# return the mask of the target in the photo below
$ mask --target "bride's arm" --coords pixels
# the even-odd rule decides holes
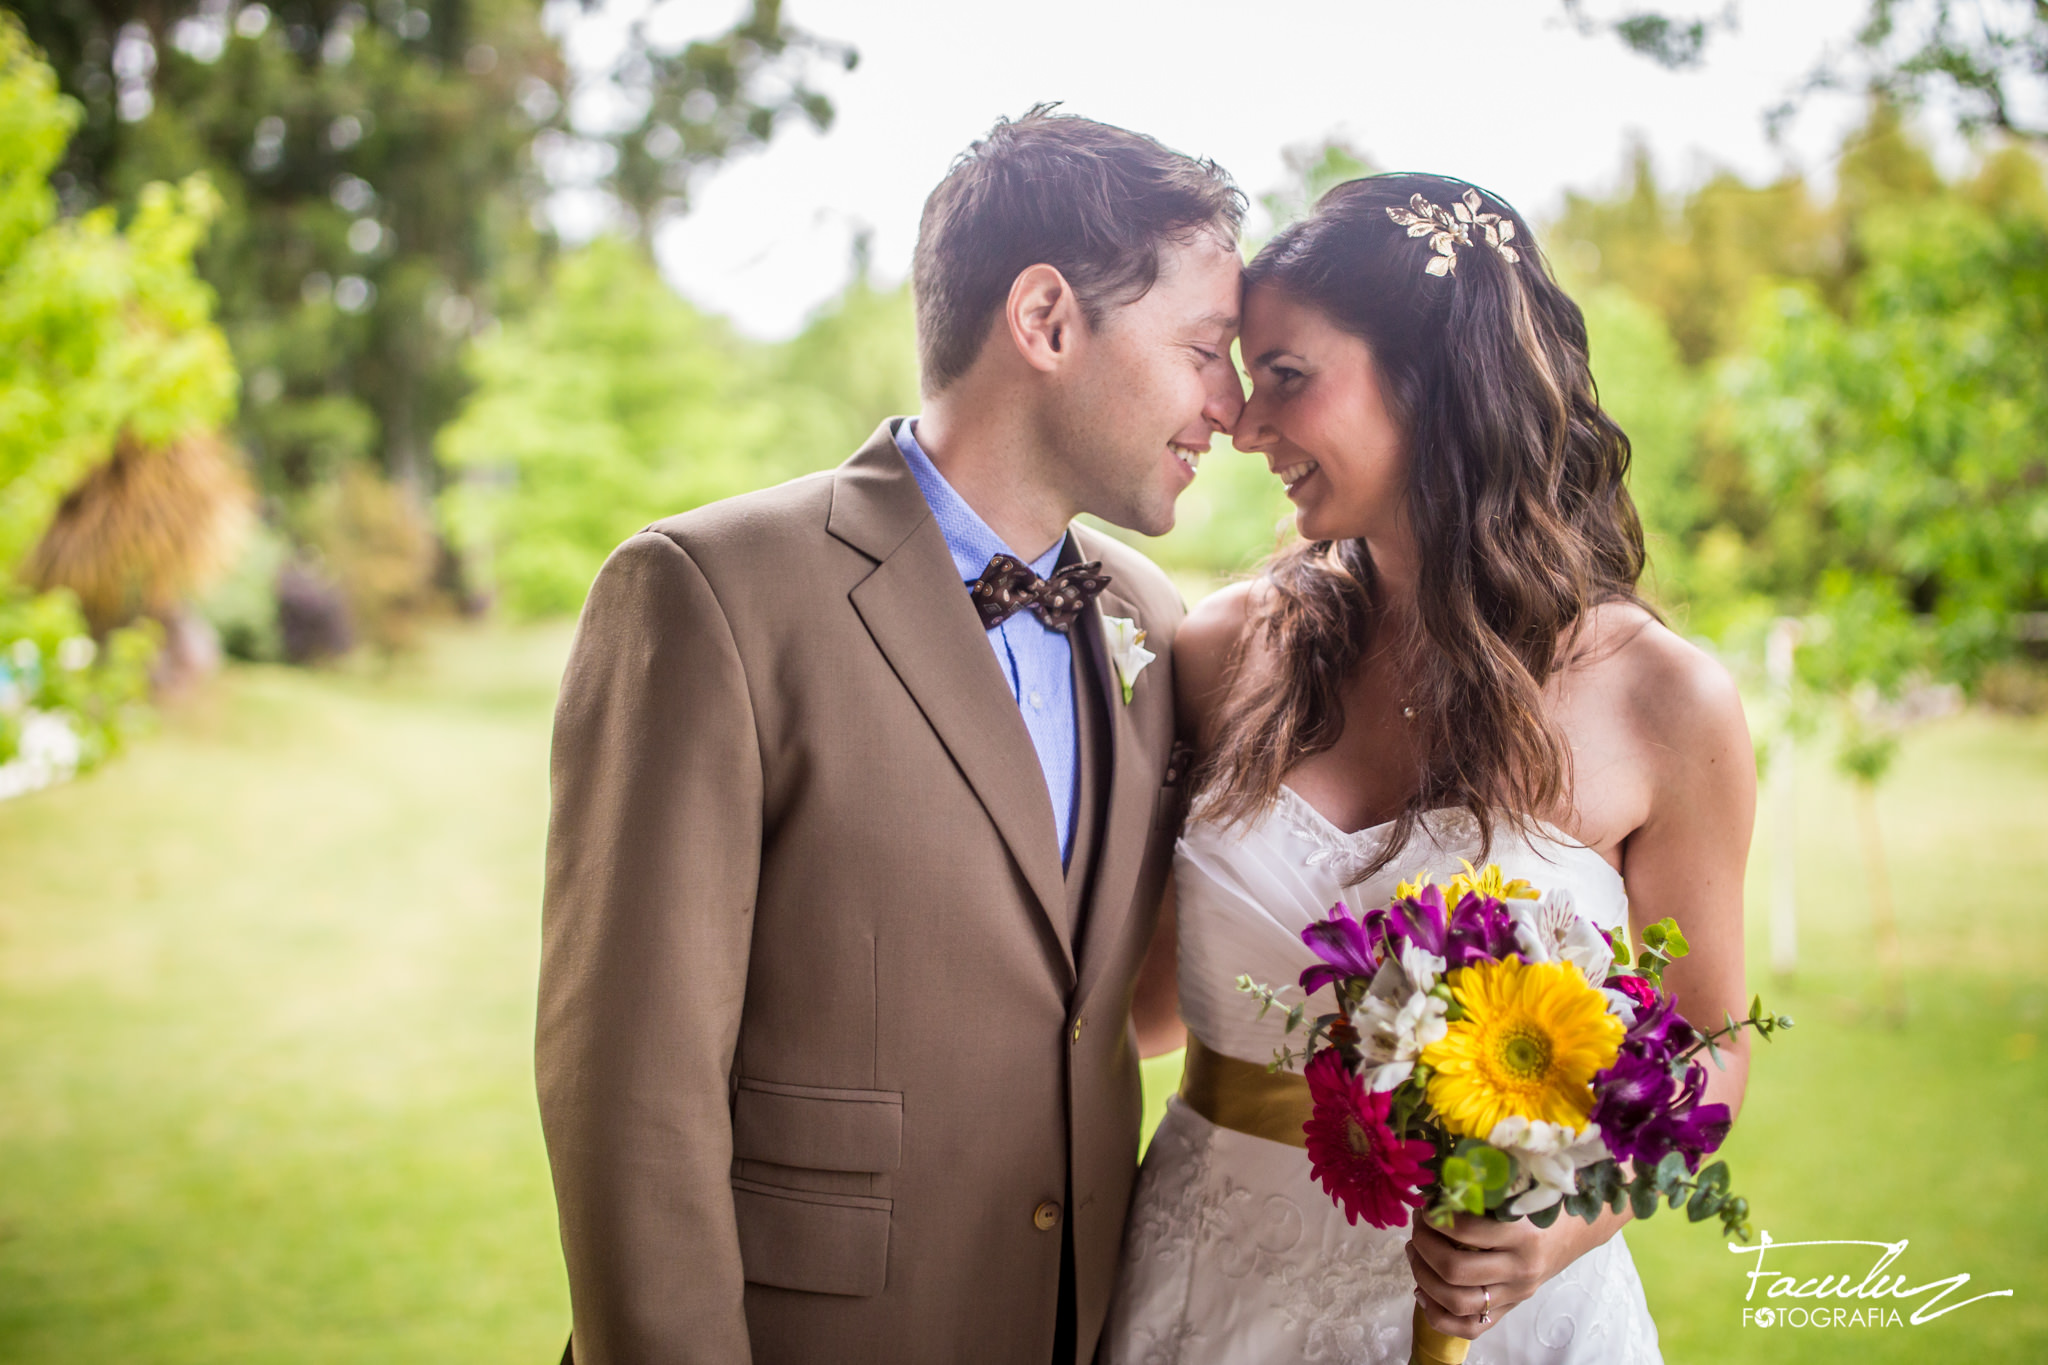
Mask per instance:
[[[1744,874],[1754,825],[1756,784],[1754,753],[1737,691],[1720,664],[1659,626],[1635,648],[1655,653],[1638,667],[1646,676],[1631,705],[1652,777],[1648,815],[1623,845],[1623,871],[1637,943],[1643,928],[1668,916],[1676,919],[1690,946],[1690,954],[1664,970],[1663,982],[1687,1020],[1704,1031],[1721,1026],[1724,1012],[1740,1020],[1749,1012],[1744,969]],[[1747,1080],[1751,1035],[1745,1031],[1718,1046],[1723,1066],[1707,1065],[1707,1102],[1727,1103],[1732,1115],[1741,1107]]]
[[[1132,1008],[1141,1059],[1167,1054],[1186,1045],[1186,1031],[1178,1010],[1177,975],[1177,943],[1174,883],[1170,872],[1165,883],[1155,935],[1137,979]]]
[[[1627,717],[1632,761],[1643,772],[1644,814],[1621,846],[1633,933],[1667,916],[1677,919],[1691,946],[1690,954],[1666,970],[1663,979],[1687,1019],[1703,1029],[1719,1026],[1724,1010],[1740,1019],[1747,1013],[1743,964],[1743,876],[1755,817],[1754,755],[1736,688],[1718,663],[1660,626],[1650,626],[1614,655],[1617,711]],[[1418,1219],[1408,1253],[1430,1322],[1451,1335],[1476,1337],[1488,1329],[1477,1317],[1490,1304],[1493,1323],[1579,1257],[1607,1241],[1629,1221],[1630,1214],[1607,1211],[1593,1224],[1563,1215],[1548,1229],[1461,1215],[1448,1236]],[[1706,1099],[1739,1111],[1748,1074],[1749,1034],[1719,1044],[1723,1068],[1709,1066]]]
[[[1178,731],[1194,746],[1197,764],[1213,739],[1214,719],[1229,685],[1232,660],[1247,622],[1252,584],[1235,584],[1209,596],[1188,615],[1176,633],[1172,653]],[[1178,1011],[1176,899],[1171,873],[1165,883],[1157,926],[1135,988],[1132,1011],[1142,1058],[1169,1053],[1185,1044],[1186,1032]]]

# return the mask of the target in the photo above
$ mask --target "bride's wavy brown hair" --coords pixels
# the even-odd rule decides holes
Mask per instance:
[[[1424,759],[1422,780],[1359,878],[1383,867],[1411,838],[1424,811],[1462,807],[1476,819],[1487,849],[1500,821],[1517,830],[1562,804],[1571,792],[1570,748],[1542,705],[1543,683],[1561,666],[1590,607],[1617,599],[1644,605],[1635,588],[1646,562],[1641,524],[1625,485],[1631,444],[1597,401],[1582,313],[1556,282],[1519,213],[1482,190],[1480,210],[1514,220],[1513,262],[1473,228],[1449,275],[1425,273],[1434,248],[1389,218],[1416,195],[1449,211],[1472,186],[1445,177],[1400,173],[1356,179],[1328,191],[1309,216],[1272,237],[1246,271],[1245,286],[1275,289],[1318,310],[1369,347],[1386,402],[1405,435],[1410,462],[1406,512],[1420,549],[1419,616],[1423,636],[1406,665]],[[1375,568],[1363,540],[1294,544],[1265,564],[1254,622],[1239,649],[1261,636],[1274,666],[1253,676],[1238,668],[1202,778],[1206,814],[1225,823],[1249,820],[1275,801],[1285,772],[1303,758],[1334,746],[1343,725],[1341,686],[1369,649],[1380,614]]]

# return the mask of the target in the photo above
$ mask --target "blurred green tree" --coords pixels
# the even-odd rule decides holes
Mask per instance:
[[[192,464],[161,452],[208,446],[232,408],[234,375],[225,340],[210,321],[211,293],[193,274],[192,253],[217,203],[204,178],[144,188],[137,214],[123,231],[108,208],[60,221],[48,176],[80,114],[10,14],[0,13],[0,799],[59,780],[103,758],[136,722],[159,634],[153,623],[109,630],[118,620],[97,621],[104,638],[95,641],[76,597],[66,590],[29,596],[16,575],[24,557],[41,540],[66,490],[129,455],[129,470],[147,480]]]
[[[1754,188],[1725,173],[1680,196],[1661,190],[1639,151],[1619,191],[1605,199],[1575,194],[1549,235],[1552,255],[1586,306],[1603,397],[1638,444],[1634,487],[1650,533],[1660,598],[1689,606],[1695,627],[1727,640],[1757,635],[1770,616],[1873,590],[1898,600],[1918,643],[1856,656],[1856,669],[1910,657],[1923,672],[1974,687],[1993,663],[2011,656],[2041,552],[2026,544],[2026,501],[1995,492],[2000,479],[2026,481],[2024,445],[1992,435],[1999,413],[2035,412],[2026,358],[2040,344],[2033,315],[2041,289],[2026,245],[2048,220],[2040,160],[2018,145],[1990,152],[1971,175],[1947,184],[1892,102],[1879,98],[1838,159],[1834,195],[1822,200],[1797,176]],[[1983,534],[1973,566],[1948,561],[1963,536],[1932,533],[1938,507]],[[1909,668],[1862,675],[1823,664],[1829,649],[1809,636],[1808,665],[1896,690]],[[1663,357],[1646,305],[1678,348],[1676,367]]]
[[[2034,142],[2048,141],[2048,119],[2042,118],[2043,95],[2048,93],[2048,4],[2033,0],[1871,0],[1847,44],[1832,45],[1818,57],[1803,80],[1766,114],[1774,132],[1815,92],[1844,89],[1871,92],[1894,104],[1937,104],[1965,135],[1991,131]],[[1611,33],[1630,49],[1672,70],[1701,65],[1716,34],[1736,27],[1740,9],[1730,0],[1713,13],[1676,15],[1654,9],[1599,16],[1590,15],[1584,0],[1561,0],[1564,12],[1584,34]]]
[[[131,203],[141,183],[203,170],[223,194],[223,210],[198,262],[221,296],[221,317],[245,380],[240,433],[265,490],[291,501],[353,460],[368,460],[413,486],[431,486],[426,440],[460,396],[455,358],[467,330],[514,295],[543,236],[529,219],[545,188],[525,153],[534,136],[558,122],[564,69],[530,4],[449,2],[421,10],[390,0],[371,13],[359,4],[93,4],[40,0],[22,7],[31,34],[49,53],[87,114],[55,178],[68,208]]]
[[[13,15],[0,14],[0,571],[12,572],[43,533],[64,494],[128,438],[146,448],[163,448],[216,429],[233,412],[235,375],[226,340],[210,320],[213,294],[194,272],[193,254],[220,202],[204,177],[144,187],[132,220],[122,229],[111,206],[61,221],[48,177],[79,115],[76,105],[59,94],[54,73],[33,53]]]
[[[595,135],[610,154],[600,182],[617,205],[622,231],[647,242],[662,222],[688,211],[691,186],[702,173],[745,151],[765,145],[783,120],[799,117],[821,132],[832,125],[834,106],[811,78],[820,65],[852,71],[859,62],[855,48],[815,36],[788,23],[780,0],[754,0],[747,14],[726,33],[673,47],[655,36],[670,14],[659,5],[634,21],[627,44],[597,79],[624,117]]]
[[[578,93],[536,0],[279,0],[271,5],[224,0],[18,0],[17,8],[87,114],[55,178],[69,209],[132,199],[141,184],[205,169],[225,199],[216,230],[200,256],[201,273],[221,292],[221,316],[246,382],[241,431],[266,491],[294,500],[354,460],[368,460],[423,498],[437,485],[432,436],[463,399],[460,351],[470,335],[531,297],[554,241],[542,210],[553,179],[592,179],[636,220],[680,204],[692,173],[767,139],[788,116],[824,125],[832,110],[806,74],[820,56],[850,64],[851,52],[813,39],[784,21],[778,0],[760,0],[723,36],[663,47],[652,35],[659,9],[640,22],[613,68],[598,74],[598,102],[634,116],[591,131],[571,125],[567,105]]]
[[[1903,726],[1942,705],[1941,683],[1977,694],[1997,679],[2029,675],[2048,598],[2048,466],[2037,437],[2048,419],[2048,194],[2038,153],[2019,142],[1989,149],[1972,175],[1948,184],[1906,127],[1899,103],[1880,86],[1869,121],[1842,149],[1832,200],[1820,203],[1797,177],[1754,189],[1724,175],[1677,199],[1659,193],[1640,155],[1626,190],[1607,202],[1575,197],[1557,229],[1557,251],[1570,272],[1599,282],[1587,303],[1603,397],[1638,442],[1635,488],[1649,528],[1660,593],[1741,657],[1755,654],[1773,617],[1803,622],[1788,723],[1834,719],[1836,764],[1852,779],[1887,1014],[1904,1017],[1903,967],[1874,793],[1889,771]],[[1688,364],[1661,380],[1646,412],[1626,411],[1650,350],[1641,317],[1627,347],[1602,346],[1604,289],[1646,302],[1680,338]],[[1672,485],[1647,456],[1660,418],[1673,429],[1684,477]]]
[[[1608,197],[1568,191],[1563,212],[1548,230],[1548,248],[1557,265],[1574,280],[1616,284],[1659,311],[1686,364],[1696,366],[1735,347],[1746,324],[1748,298],[1757,281],[1772,276],[1832,282],[1843,269],[1836,222],[1813,198],[1803,178],[1789,177],[1753,188],[1729,172],[1718,173],[1689,194],[1674,197],[1659,185],[1646,147],[1638,144],[1630,152],[1622,188]]]
[[[1808,290],[1782,286],[1762,298],[1748,356],[1727,374],[1739,441],[1760,498],[1773,509],[1766,533],[1755,542],[1758,580],[1778,599],[1838,623],[1802,653],[1809,679],[1835,693],[1865,682],[1894,695],[1915,671],[1974,690],[1989,668],[2021,651],[2031,614],[2048,606],[2048,459],[2039,440],[2048,415],[2048,219],[2023,205],[1986,207],[1964,194],[1944,193],[1875,209],[1858,219],[1854,237],[1864,265],[1840,314]]]
[[[863,273],[793,341],[777,346],[749,342],[673,293],[633,242],[603,238],[558,260],[542,303],[476,344],[470,362],[475,392],[460,416],[441,432],[440,458],[457,475],[441,497],[443,521],[479,583],[494,585],[508,610],[526,616],[575,611],[603,559],[617,543],[654,519],[836,463],[848,456],[885,415],[914,412],[918,394],[909,289],[876,290]]]

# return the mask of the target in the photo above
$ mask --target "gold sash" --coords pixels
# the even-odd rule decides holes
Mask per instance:
[[[1190,1033],[1179,1094],[1184,1103],[1215,1125],[1299,1148],[1307,1146],[1303,1126],[1313,1113],[1309,1089],[1304,1077],[1292,1072],[1269,1072],[1264,1065],[1216,1053]]]

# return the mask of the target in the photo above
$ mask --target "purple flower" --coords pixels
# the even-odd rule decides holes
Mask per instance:
[[[1650,1137],[1652,1141],[1665,1143],[1683,1153],[1689,1170],[1696,1172],[1701,1158],[1719,1148],[1730,1130],[1733,1119],[1728,1106],[1721,1103],[1694,1106],[1682,1114],[1675,1113],[1653,1125]]]
[[[1439,886],[1432,884],[1423,888],[1417,896],[1397,901],[1390,907],[1389,936],[1412,942],[1437,956],[1445,956],[1446,937],[1450,918]]]
[[[1624,1154],[1614,1145],[1617,1139],[1624,1140],[1669,1108],[1677,1088],[1668,1064],[1623,1052],[1610,1067],[1596,1075],[1594,1083],[1596,1102],[1591,1115],[1617,1156]]]
[[[1399,958],[1399,943],[1396,938],[1392,910],[1388,907],[1380,907],[1368,911],[1362,918],[1372,950],[1380,962]]]
[[[1444,948],[1437,950],[1446,960],[1449,971],[1480,961],[1499,960],[1521,951],[1514,930],[1514,923],[1501,900],[1468,892],[1449,916]]]
[[[1312,994],[1326,984],[1354,976],[1371,978],[1380,964],[1369,930],[1352,917],[1345,903],[1339,902],[1332,906],[1328,917],[1310,924],[1301,934],[1302,941],[1323,961],[1304,970],[1300,977],[1300,985],[1305,993]]]
[[[1730,1127],[1731,1117],[1726,1104],[1701,1105],[1706,1082],[1706,1070],[1697,1063],[1687,1064],[1683,1087],[1678,1084],[1670,1064],[1623,1052],[1614,1065],[1594,1077],[1595,1104],[1590,1116],[1616,1158],[1654,1167],[1670,1150],[1681,1151],[1689,1170],[1697,1170],[1700,1157],[1719,1148]]]
[[[1678,1053],[1696,1041],[1698,1035],[1691,1025],[1676,1011],[1675,997],[1668,992],[1658,991],[1653,1004],[1648,1009],[1639,1011],[1636,1023],[1628,1030],[1621,1046],[1622,1053],[1666,1065]]]

